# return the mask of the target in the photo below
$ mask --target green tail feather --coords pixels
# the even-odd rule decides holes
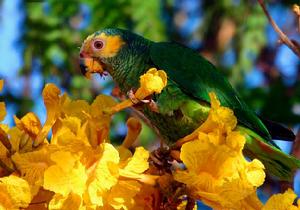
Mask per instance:
[[[244,152],[247,157],[252,158],[256,158],[260,160],[264,165],[267,173],[278,178],[283,181],[292,181],[294,173],[300,166],[300,161],[293,156],[283,153],[278,147],[267,141],[252,131],[246,128],[240,126],[236,129],[245,135],[246,139],[246,143]]]

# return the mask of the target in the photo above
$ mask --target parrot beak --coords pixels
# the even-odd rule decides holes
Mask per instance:
[[[106,65],[99,60],[94,58],[86,57],[80,57],[79,62],[80,64],[80,68],[81,72],[85,77],[90,78],[92,73],[99,73],[101,76],[106,75],[105,70],[105,66]]]

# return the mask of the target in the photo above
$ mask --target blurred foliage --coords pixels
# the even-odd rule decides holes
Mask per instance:
[[[267,20],[259,5],[254,1],[245,1],[241,4],[238,4],[233,1],[227,0],[223,0],[221,1],[206,1],[204,7],[206,12],[205,23],[201,29],[204,31],[204,39],[206,42],[205,50],[209,50],[209,52],[215,56],[219,56],[223,54],[226,49],[231,45],[237,53],[237,57],[236,62],[230,72],[230,80],[233,85],[237,87],[243,85],[243,77],[246,72],[250,71],[254,63],[256,57],[266,43],[265,28],[267,24]],[[227,35],[225,30],[231,30],[232,32]],[[223,36],[220,38],[221,32]]]
[[[277,48],[266,51],[266,27],[269,23],[256,1],[240,0],[207,0],[202,2],[201,24],[190,34],[184,36],[180,32],[181,26],[185,24],[190,14],[178,7],[184,0],[149,0],[145,1],[135,0],[111,0],[91,1],[87,0],[65,1],[48,0],[43,2],[33,1],[24,2],[24,9],[26,13],[24,36],[22,40],[25,44],[24,55],[24,66],[21,71],[21,75],[30,75],[36,60],[40,61],[45,83],[54,81],[75,98],[80,98],[91,101],[99,92],[113,88],[110,82],[97,83],[86,80],[80,73],[78,62],[78,54],[81,44],[86,36],[100,29],[108,27],[119,27],[128,29],[156,41],[172,40],[187,45],[194,39],[201,39],[201,44],[198,48],[201,53],[220,68],[228,77],[231,82],[239,91],[238,91],[251,107],[266,117],[291,125],[300,123],[299,116],[292,111],[295,106],[300,103],[300,89],[299,78],[293,86],[287,87],[282,83],[280,72],[274,75],[274,62],[265,55],[275,55]],[[249,90],[245,86],[244,77],[253,67],[263,63],[273,70],[262,72],[267,79],[266,85]],[[24,97],[17,99],[19,104],[28,104],[18,112],[19,115],[29,111],[35,99],[29,97],[24,93]],[[224,55],[229,48],[235,52],[235,61],[233,65],[223,65],[222,60]],[[272,1],[271,4],[279,3],[287,8],[297,1],[288,1]],[[127,117],[123,115],[115,118],[116,139],[117,137],[118,121]]]
[[[79,71],[77,62],[79,47],[86,36],[102,28],[111,27],[116,27],[127,28],[155,40],[160,40],[164,39],[164,28],[160,20],[159,6],[159,2],[155,0],[151,0],[144,3],[138,0],[113,0],[95,1],[81,0],[70,3],[70,1],[60,1],[51,0],[44,2],[30,2],[25,4],[26,14],[26,31],[24,35],[24,39],[26,46],[24,54],[25,62],[23,73],[31,73],[33,59],[37,58],[41,60],[43,72],[45,76],[54,76],[59,79],[62,86],[74,93],[81,93],[77,96],[91,100],[94,92],[90,92],[88,83],[81,75],[77,75]],[[87,21],[86,25],[80,25]]]

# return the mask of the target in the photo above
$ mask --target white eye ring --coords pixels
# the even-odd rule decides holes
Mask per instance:
[[[103,41],[98,39],[98,40],[93,41],[93,42],[92,46],[94,50],[101,50],[104,46],[104,42]]]

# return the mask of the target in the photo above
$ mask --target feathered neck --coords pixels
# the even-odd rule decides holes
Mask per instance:
[[[137,88],[139,84],[139,78],[143,73],[147,71],[150,56],[149,53],[151,41],[145,39],[137,35],[133,34],[134,38],[128,35],[124,39],[126,43],[120,51],[115,57],[107,59],[110,65],[109,72],[113,79],[119,86],[122,92],[126,93],[131,89]]]

